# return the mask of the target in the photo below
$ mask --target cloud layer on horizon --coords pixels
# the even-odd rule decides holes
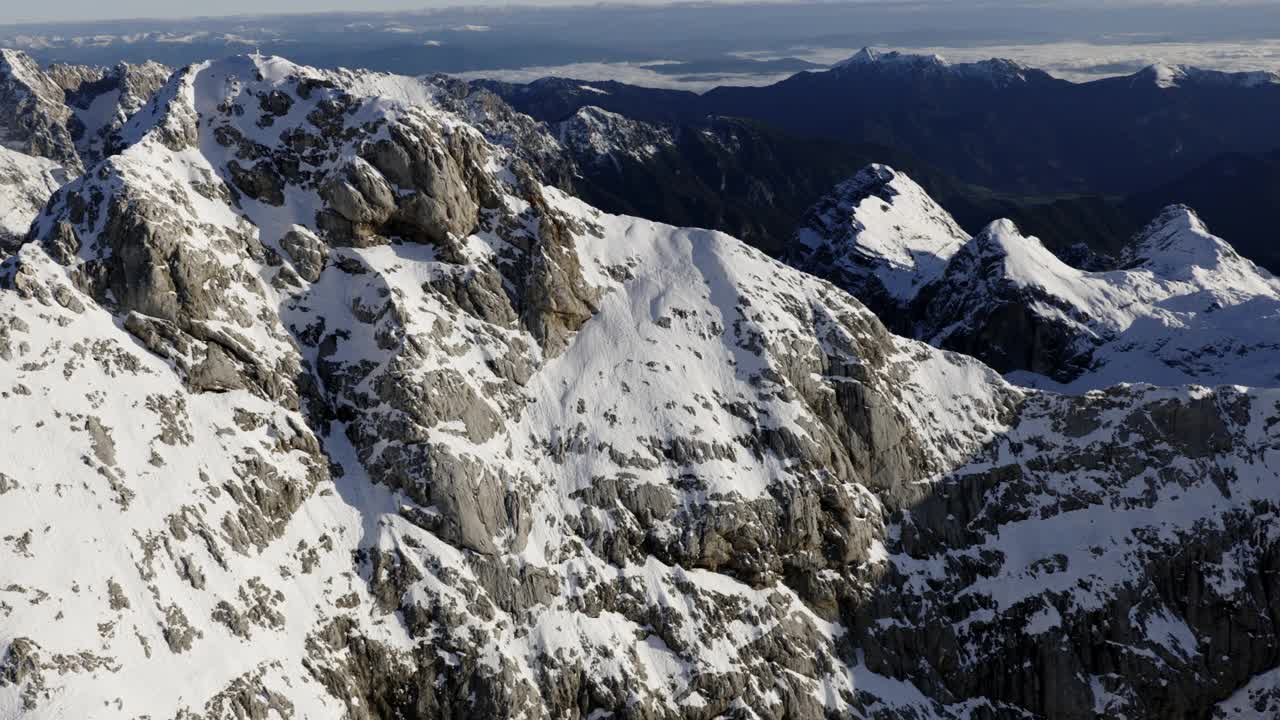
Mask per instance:
[[[745,73],[711,73],[677,74],[663,73],[652,69],[662,63],[620,63],[584,62],[563,65],[485,70],[452,74],[463,79],[490,79],[516,83],[526,83],[545,77],[561,77],[587,81],[616,81],[637,86],[684,90],[701,93],[718,86],[760,86],[772,84],[795,74],[790,72],[757,74]]]
[[[1280,43],[1279,39],[1241,42],[1106,42],[1102,43],[1068,42],[1016,45],[884,47],[909,53],[938,54],[954,62],[967,62],[998,57],[1012,59],[1046,71],[1055,76],[1076,82],[1129,74],[1154,63],[1179,64],[1226,71],[1280,71]],[[760,86],[779,81],[793,73],[712,73],[683,75],[659,72],[652,69],[660,63],[620,63],[584,62],[562,65],[485,70],[458,74],[465,79],[485,78],[523,83],[550,76],[592,81],[613,80],[633,85],[704,92],[719,85]],[[743,51],[734,55],[759,61],[793,57],[828,66],[857,53],[858,48],[799,47],[784,51]]]
[[[1277,39],[1236,42],[1123,42],[1118,39],[1100,43],[1078,42],[1008,45],[986,45],[973,47],[931,46],[890,48],[912,53],[938,54],[953,62],[968,62],[996,57],[1012,59],[1046,71],[1055,76],[1078,82],[1131,73],[1154,63],[1178,64],[1225,71],[1280,71],[1280,38]],[[838,62],[857,52],[858,48],[798,48],[791,56],[822,64]],[[765,59],[764,55],[746,54],[756,59]]]

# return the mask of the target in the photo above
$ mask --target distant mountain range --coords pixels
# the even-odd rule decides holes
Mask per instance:
[[[1230,231],[1240,252],[1274,270],[1280,269],[1280,247],[1260,229],[1278,197],[1266,180],[1278,144],[1274,119],[1280,116],[1280,77],[1273,73],[1226,73],[1179,66],[1152,66],[1128,76],[1075,84],[1005,59],[951,65],[939,57],[863,51],[827,71],[801,73],[768,87],[722,87],[703,94],[552,77],[524,85],[484,81],[475,84],[502,97],[516,109],[552,124],[567,121],[583,107],[594,106],[635,120],[694,129],[728,117],[757,121],[757,132],[773,134],[776,156],[813,154],[813,141],[819,141],[829,162],[882,160],[908,170],[972,232],[994,216],[1006,215],[1060,253],[1085,244],[1104,254],[1116,254],[1160,207],[1178,202],[1196,207],[1207,222]],[[783,212],[790,217],[819,198],[805,187]],[[714,213],[705,214],[706,224],[735,232]],[[783,242],[774,237],[760,245],[769,249]]]
[[[549,78],[517,89],[496,83],[489,85],[521,111],[546,120],[561,120],[583,105],[594,105],[642,120],[691,122],[713,114],[753,118],[794,133],[846,142],[866,142],[908,149],[965,182],[1019,194],[1072,192],[1127,193],[1164,182],[1224,152],[1271,150],[1275,143],[1272,119],[1280,108],[1280,76],[1270,73],[1225,73],[1181,67],[1151,66],[1132,75],[1076,84],[1006,59],[953,65],[938,57],[863,51],[827,71],[802,72],[766,87],[720,87],[704,94]]]

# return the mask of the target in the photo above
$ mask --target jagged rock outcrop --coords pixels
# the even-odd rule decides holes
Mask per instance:
[[[527,165],[542,182],[567,190],[573,188],[576,181],[581,182],[581,172],[577,161],[556,138],[548,125],[513,109],[501,96],[478,84],[460,80],[443,75],[434,75],[424,80],[423,86],[433,102],[461,118],[481,132],[489,142],[500,147]]]
[[[1203,716],[1265,668],[1278,636],[1249,602],[1270,565],[1262,546],[1280,458],[1274,391],[1135,388],[1075,398],[1017,388],[976,360],[893,335],[851,295],[718,233],[605,214],[539,181],[522,156],[495,145],[404,77],[316,70],[253,55],[180,70],[120,132],[135,142],[56,194],[19,250],[0,265],[0,392],[17,423],[6,423],[0,493],[25,511],[0,515],[0,707],[24,707],[24,716],[558,718],[947,718],[976,713],[1068,718],[1082,706],[1152,718],[1171,708]],[[1193,678],[1191,660],[1173,668],[1193,688],[1181,693],[1154,688],[1151,662],[1113,663],[1105,642],[1087,631],[1105,616],[1107,637],[1156,654],[1177,622],[1240,643],[1236,620],[1252,630],[1246,656],[1205,683]],[[1179,547],[1221,548],[1244,583],[1224,585],[1214,606],[1159,568],[1176,536]],[[1015,591],[1058,604],[1063,631],[1026,624]],[[1110,563],[1084,586],[1050,569],[1088,567],[1089,558]]]

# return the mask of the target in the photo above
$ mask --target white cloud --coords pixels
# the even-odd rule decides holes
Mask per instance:
[[[660,61],[641,64],[588,62],[554,66],[544,66],[476,71],[456,74],[459,78],[468,79],[484,78],[519,83],[525,83],[545,77],[562,77],[588,81],[601,81],[612,80],[638,86],[686,90],[696,92],[704,92],[718,86],[732,85],[743,86],[758,86],[771,84],[787,77],[793,73],[748,74],[743,73],[667,74],[651,69],[659,65],[670,64],[676,61]]]

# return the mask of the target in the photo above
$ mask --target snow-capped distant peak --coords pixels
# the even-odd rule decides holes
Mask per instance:
[[[1136,77],[1144,81],[1151,81],[1158,87],[1164,89],[1180,87],[1189,83],[1209,85],[1223,85],[1241,87],[1254,87],[1266,85],[1280,84],[1280,73],[1268,71],[1230,72],[1204,69],[1186,65],[1155,63],[1139,72]]]
[[[886,165],[872,164],[838,186],[810,210],[796,237],[794,252],[799,265],[819,274],[844,276],[838,284],[861,286],[874,276],[878,285],[897,303],[909,302],[920,288],[942,273],[949,258],[969,240],[969,236],[919,185],[906,175]]]
[[[1175,205],[1166,208],[1136,236],[1132,248],[1125,258],[1129,267],[1147,270],[1161,278],[1180,281],[1195,281],[1206,286],[1217,286],[1223,289],[1262,294],[1277,294],[1280,285],[1268,272],[1242,256],[1227,242],[1211,233],[1194,211],[1182,205]]]
[[[1058,294],[1069,294],[1063,291],[1064,283],[1058,281],[1065,278],[1073,281],[1082,272],[1059,260],[1037,237],[1024,235],[1014,222],[1008,219],[999,219],[989,223],[960,253],[970,255],[981,264],[997,260],[1000,264],[1000,276],[1019,285],[1040,287],[1044,290]]]
[[[833,68],[839,68],[880,64],[885,65],[946,67],[950,65],[945,58],[937,54],[928,55],[903,53],[898,51],[882,51],[868,47],[864,47],[851,57],[834,65]]]
[[[1276,378],[1273,365],[1259,361],[1278,347],[1272,327],[1280,314],[1280,282],[1236,253],[1226,242],[1212,235],[1196,215],[1184,206],[1167,207],[1136,239],[1124,270],[1088,272],[1064,263],[1034,237],[1025,237],[1008,219],[991,223],[955,256],[931,293],[918,334],[936,344],[975,354],[1008,373],[1013,382],[1079,393],[1124,382],[1164,384],[1237,382],[1274,387]],[[988,346],[992,332],[1002,339],[999,347]],[[1066,384],[1047,381],[1049,375]]]
[[[673,144],[672,134],[665,128],[638,121],[596,106],[588,105],[579,109],[570,117],[554,126],[559,142],[587,160],[592,162],[607,161],[616,163],[620,157],[629,157],[641,161],[654,156],[663,148]]]
[[[1007,85],[1025,83],[1035,76],[1044,74],[1014,60],[998,58],[966,63],[950,63],[943,56],[936,54],[913,54],[896,51],[880,51],[873,48],[865,47],[851,57],[832,66],[833,71],[874,67],[878,69],[923,72],[945,72],[953,76],[986,81],[996,85]]]
[[[1185,78],[1186,75],[1184,66],[1163,64],[1153,64],[1146,69],[1147,73],[1151,76],[1158,87],[1165,88],[1174,87],[1178,85],[1181,80]]]

